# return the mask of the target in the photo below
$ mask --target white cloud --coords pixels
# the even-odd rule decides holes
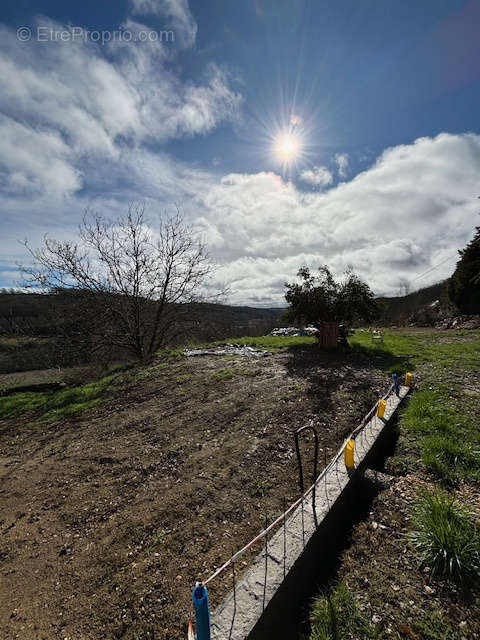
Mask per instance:
[[[335,160],[338,169],[338,173],[341,178],[346,178],[347,172],[349,162],[349,158],[348,154],[344,153],[337,153],[335,156]]]
[[[316,186],[321,187],[327,186],[333,182],[333,177],[330,171],[326,167],[320,166],[316,166],[311,169],[305,170],[301,173],[300,178],[302,180]]]
[[[206,67],[202,83],[184,82],[169,67],[169,58],[162,43],[134,43],[116,42],[104,49],[92,43],[80,41],[37,43],[20,43],[11,29],[0,27],[0,75],[2,79],[2,91],[0,95],[0,112],[4,114],[2,129],[7,137],[1,157],[2,181],[10,190],[56,193],[60,195],[82,187],[81,169],[82,163],[105,162],[109,159],[119,160],[125,147],[136,149],[146,141],[162,143],[171,138],[209,133],[221,122],[234,118],[242,98],[230,89],[226,73],[213,63]],[[57,30],[66,27],[44,19],[41,24]],[[21,136],[21,149],[12,149],[13,135]],[[128,20],[126,25],[131,31],[143,26]]]
[[[0,183],[4,192],[29,195],[45,192],[48,196],[57,197],[75,191],[80,188],[82,183],[80,172],[72,166],[69,149],[59,134],[53,131],[32,128],[0,114],[0,138],[3,142],[0,146]]]
[[[315,266],[327,263],[338,275],[350,264],[378,293],[397,294],[403,282],[412,280],[432,266],[451,256],[451,260],[429,274],[427,278],[415,282],[416,286],[425,286],[451,274],[454,266],[456,249],[464,246],[473,233],[477,218],[478,174],[480,170],[480,136],[441,134],[435,138],[422,138],[411,144],[387,149],[372,167],[349,182],[343,182],[326,192],[305,194],[273,174],[231,175],[225,177],[205,194],[203,203],[208,212],[198,220],[212,248],[225,264],[223,272],[233,281],[234,300],[238,302],[253,301],[253,296],[267,297],[273,304],[281,304],[283,289],[278,280],[291,279],[302,264]]]
[[[160,15],[165,17],[168,22],[167,27],[174,31],[175,41],[180,40],[187,47],[191,47],[195,43],[197,31],[197,25],[190,11],[187,0],[130,0],[132,12],[137,15]]]

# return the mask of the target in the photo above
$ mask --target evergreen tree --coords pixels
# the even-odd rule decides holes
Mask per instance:
[[[459,250],[460,259],[457,263],[456,269],[449,281],[448,286],[448,293],[450,299],[460,312],[468,314],[476,314],[480,313],[480,226],[476,228],[476,233],[474,238],[463,250]]]

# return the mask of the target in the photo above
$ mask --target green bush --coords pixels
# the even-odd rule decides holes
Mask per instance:
[[[375,625],[371,624],[366,616],[360,610],[354,596],[345,584],[339,583],[332,591],[317,598],[314,603],[311,614],[311,632],[309,640],[342,640],[346,638],[351,638],[357,640],[378,640],[382,637],[381,632]]]
[[[445,492],[438,490],[432,493],[425,492],[416,503],[413,515],[413,521],[416,528],[410,535],[411,542],[419,555],[421,568],[429,567],[431,576],[442,579],[446,579],[468,589],[480,585],[480,532],[473,518]]]

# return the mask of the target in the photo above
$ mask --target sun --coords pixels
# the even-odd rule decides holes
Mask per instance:
[[[276,158],[284,165],[294,164],[301,154],[302,144],[298,135],[292,131],[286,131],[277,135],[274,141],[274,151]]]

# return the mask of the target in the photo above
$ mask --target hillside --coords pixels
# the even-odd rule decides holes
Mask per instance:
[[[47,294],[11,292],[5,290],[0,292],[0,334],[49,335],[55,334],[55,329],[52,325],[52,303],[67,299],[60,294]],[[247,329],[259,329],[258,333],[267,326],[275,324],[284,309],[278,308],[258,308],[246,306],[236,306],[208,303],[198,303],[186,305],[190,316],[194,315],[198,326],[204,329],[214,325],[231,329],[239,329],[244,334]]]
[[[62,294],[49,294],[0,292],[0,373],[4,373],[81,365],[91,361],[88,349],[82,349],[82,343],[77,341],[82,329],[88,340],[88,325],[79,322],[69,296]],[[237,307],[228,305],[207,303],[198,303],[187,305],[178,305],[178,317],[175,337],[169,346],[189,343],[224,339],[228,337],[253,336],[267,334],[278,324],[282,309],[269,308]],[[115,351],[109,361],[129,361],[130,355],[120,351]]]
[[[267,333],[281,322],[280,318],[286,308],[261,308],[209,303],[198,303],[184,306],[187,312],[181,315],[189,317],[179,341],[192,340],[209,340],[246,335],[259,335]],[[0,335],[53,336],[58,332],[52,319],[53,311],[53,301],[58,302],[59,294],[54,296],[45,294],[9,292],[0,292]],[[389,325],[405,325],[411,315],[434,301],[439,300],[443,308],[448,308],[449,304],[447,296],[447,281],[443,281],[404,296],[387,297],[383,296],[377,298],[382,307],[381,323]]]
[[[388,387],[392,371],[413,370],[418,388],[401,426],[396,454],[385,467],[392,485],[367,504],[360,523],[345,522],[345,550],[332,550],[332,562],[338,561],[338,574],[375,633],[360,636],[368,640],[475,640],[480,632],[477,604],[464,600],[419,568],[416,552],[406,537],[412,530],[411,511],[423,488],[434,489],[438,481],[448,481],[456,498],[478,511],[479,460],[471,453],[479,447],[476,423],[480,400],[475,384],[480,350],[480,333],[410,329],[385,332],[383,345],[373,344],[367,331],[358,331],[350,340],[351,350],[327,353],[317,348],[312,338],[277,339],[257,338],[257,347],[268,347],[272,355],[253,359],[231,356],[182,357],[170,353],[143,367],[131,368],[78,387],[43,393],[20,393],[0,398],[0,468],[3,481],[0,604],[1,638],[138,638],[162,640],[185,637],[193,583],[204,579],[263,528],[266,516],[272,520],[299,496],[293,432],[315,419],[322,437],[321,465],[331,458],[345,438]],[[232,587],[232,573],[225,572],[208,585],[214,608]],[[448,635],[416,633],[432,620],[448,631]],[[320,621],[316,604],[311,640],[318,640]],[[235,565],[240,578],[257,550]],[[302,613],[298,637],[305,637],[308,601]],[[311,449],[304,443],[305,469],[311,469]]]
[[[383,309],[381,319],[382,324],[392,324],[402,326],[407,324],[408,319],[411,315],[427,305],[439,300],[441,305],[446,308],[448,307],[447,288],[447,281],[445,280],[436,284],[423,288],[404,296],[390,297],[380,297],[376,299],[382,304]]]

